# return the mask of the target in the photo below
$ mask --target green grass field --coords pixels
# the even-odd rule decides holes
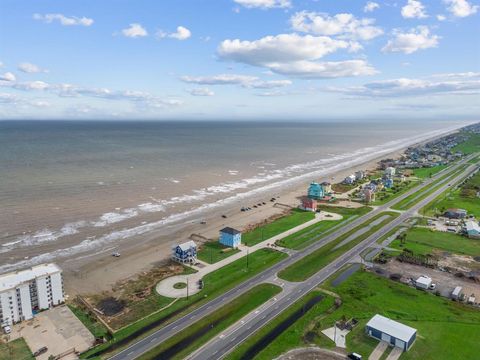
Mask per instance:
[[[327,220],[319,222],[286,237],[276,242],[278,246],[299,250],[317,241],[328,234],[339,226],[357,217],[365,214],[372,210],[370,207],[363,207],[354,209],[330,206],[321,206],[321,211],[331,212],[340,214],[344,217],[340,220]]]
[[[8,343],[0,343],[0,360],[31,360],[35,359],[32,354],[28,346],[23,338],[19,338]]]
[[[428,168],[424,168],[414,169],[413,172],[413,176],[423,179],[423,178],[427,178],[431,177],[442,170],[448,167],[446,166],[448,165],[439,165],[434,167]]]
[[[255,287],[224,306],[218,309],[208,317],[202,319],[164,342],[159,346],[142,355],[138,360],[145,360],[156,359],[161,353],[163,358],[168,355],[168,359],[182,359],[200,347],[221,332],[250,312],[270,299],[283,290],[279,287],[272,284],[262,284]],[[175,345],[180,346],[181,350],[174,354],[162,354],[164,352]],[[196,338],[190,342],[187,340],[191,336]],[[198,337],[194,336],[198,333]]]
[[[222,260],[234,254],[239,252],[239,250],[230,248],[225,246],[221,244],[217,241],[210,241],[212,242],[207,242],[201,245],[201,249],[198,251],[197,255],[198,259],[207,263],[212,264]]]
[[[268,360],[276,358],[281,354],[293,348],[307,346],[303,339],[305,333],[311,328],[315,328],[317,322],[321,322],[320,318],[325,315],[326,311],[334,306],[334,298],[317,291],[312,291],[284,311],[277,317],[249,338],[239,346],[231,353],[227,357],[228,360],[240,360],[246,351],[260,339],[264,336],[293,313],[304,306],[308,301],[319,295],[324,295],[325,297],[285,331],[280,335],[268,346],[255,357],[256,360]]]
[[[412,251],[413,253],[422,255],[431,254],[433,249],[437,249],[453,253],[466,255],[477,256],[480,254],[480,242],[457,234],[435,231],[424,228],[411,228],[406,233],[406,238],[404,243],[397,239],[391,243],[390,247],[401,250],[408,249]]]
[[[466,141],[452,148],[452,151],[457,152],[455,151],[460,151],[465,154],[471,154],[476,152],[480,152],[480,134],[469,134],[469,139]]]
[[[461,208],[467,210],[470,215],[474,215],[476,217],[480,217],[480,198],[476,196],[480,189],[480,172],[476,172],[478,173],[475,175],[459,188],[455,189],[449,189],[426,206],[424,209],[425,214],[429,215],[433,215],[436,213],[442,213],[449,208]]]
[[[325,285],[327,289],[336,293],[340,296],[342,303],[339,308],[332,312],[327,311],[326,304],[319,303],[289,328],[258,355],[254,360],[265,360],[274,358],[285,352],[294,348],[315,345],[326,348],[334,348],[333,342],[322,334],[321,330],[332,327],[334,322],[343,319],[356,318],[360,323],[347,335],[347,351],[360,353],[366,360],[379,341],[366,336],[364,328],[369,319],[377,313],[418,329],[417,339],[410,350],[402,354],[401,359],[410,360],[418,359],[429,360],[476,359],[480,351],[480,343],[474,334],[480,333],[480,313],[477,309],[430,294],[361,270],[336,287],[331,287],[328,281]],[[269,324],[236,349],[227,359],[239,359],[244,352],[274,324]],[[293,312],[293,307],[302,305],[314,294],[308,294],[281,315]]]
[[[382,212],[366,222],[356,227],[352,230],[320,248],[279,272],[279,277],[285,280],[297,282],[306,280],[333,260],[359,243],[394,219],[400,215],[398,213],[390,212]],[[367,226],[371,223],[386,215],[390,216],[379,223],[373,226],[366,232],[358,236],[347,243],[337,248],[336,247],[343,241]]]
[[[261,242],[279,234],[313,219],[316,215],[312,212],[299,210],[300,209],[293,209],[291,213],[276,220],[270,223],[258,227],[251,231],[242,234],[242,243],[248,246],[251,246]]]
[[[401,182],[395,182],[394,186],[390,189],[385,188],[378,192],[377,192],[375,201],[371,205],[382,205],[396,198],[405,193],[420,184],[418,181],[412,180],[411,181]]]
[[[114,333],[112,341],[98,346],[82,355],[82,359],[109,348],[113,344],[131,335],[152,323],[159,321],[174,313],[176,318],[197,307],[209,300],[221,295],[226,291],[266,269],[270,267],[288,256],[287,254],[271,249],[264,248],[256,251],[250,254],[248,258],[248,268],[246,257],[237,260],[217,270],[206,275],[203,279],[204,283],[204,287],[202,291],[188,298],[182,298],[166,309],[162,311],[146,317]],[[170,303],[174,300],[156,295],[159,298],[163,298],[166,303]],[[148,334],[142,334],[143,337]]]

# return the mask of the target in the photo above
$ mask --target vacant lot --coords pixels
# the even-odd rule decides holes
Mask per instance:
[[[246,245],[251,246],[261,242],[288,230],[306,222],[314,219],[315,215],[313,212],[298,210],[300,209],[293,209],[290,214],[286,215],[268,223],[260,225],[253,229],[242,234],[242,242]]]
[[[239,250],[224,246],[217,241],[210,241],[212,242],[207,242],[201,245],[197,255],[198,259],[207,263],[212,264],[222,260],[240,251]]]
[[[389,246],[400,250],[406,249],[410,250],[414,253],[423,255],[432,254],[434,249],[438,249],[444,251],[459,254],[464,254],[474,256],[480,255],[480,241],[470,239],[466,237],[456,234],[431,230],[431,229],[415,227],[407,230],[405,240],[395,239]]]
[[[477,172],[474,176],[465,182],[462,186],[457,189],[450,190],[443,194],[425,208],[427,214],[443,213],[447,208],[461,208],[467,210],[470,215],[474,215],[476,217],[480,217],[480,199],[477,195],[480,190],[480,172]]]

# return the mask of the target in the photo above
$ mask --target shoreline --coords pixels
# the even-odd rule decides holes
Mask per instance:
[[[253,204],[264,201],[268,204],[248,212],[240,212],[240,204],[232,204],[228,210],[215,209],[206,216],[207,225],[202,225],[197,222],[184,224],[182,229],[174,230],[172,235],[162,236],[166,239],[161,239],[153,233],[141,244],[131,244],[123,248],[119,258],[115,258],[106,253],[100,258],[95,259],[91,258],[82,264],[82,259],[75,261],[70,260],[63,263],[66,290],[69,295],[98,293],[111,290],[116,283],[137,277],[141,273],[146,272],[168,260],[172,245],[186,241],[191,234],[197,234],[210,239],[216,239],[221,228],[225,226],[229,226],[242,230],[254,224],[260,223],[274,215],[282,214],[285,210],[275,206],[269,201],[271,193],[266,192],[253,197],[248,201]],[[447,135],[443,134],[377,157],[366,161],[360,164],[340,170],[323,177],[312,179],[274,193],[279,203],[297,207],[300,202],[299,198],[306,194],[308,183],[313,180],[320,181],[339,182],[348,175],[358,170],[372,171],[377,169],[379,161],[383,159],[400,157],[408,147],[415,146]],[[221,218],[224,213],[228,218]]]

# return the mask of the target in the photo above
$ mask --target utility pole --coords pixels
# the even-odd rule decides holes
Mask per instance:
[[[187,276],[187,302],[189,298],[189,279]]]

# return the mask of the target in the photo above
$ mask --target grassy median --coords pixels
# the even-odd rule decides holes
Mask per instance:
[[[139,360],[162,359],[182,359],[196,350],[204,344],[236,322],[253,310],[267,301],[283,290],[279,287],[272,284],[261,284],[253,288],[229,303],[219,308],[209,316],[204,318],[167,340],[157,347],[149,351],[138,358]]]
[[[355,246],[380,229],[395,218],[400,214],[393,212],[382,212],[371,219],[360,225],[317,250],[306,256],[300,260],[279,272],[279,277],[285,280],[297,282],[306,280],[332,261],[336,258]],[[341,243],[353,236],[355,237],[343,245]],[[375,221],[387,216],[387,217],[378,222]],[[360,234],[367,226],[368,230]],[[375,224],[369,227],[373,223]]]

